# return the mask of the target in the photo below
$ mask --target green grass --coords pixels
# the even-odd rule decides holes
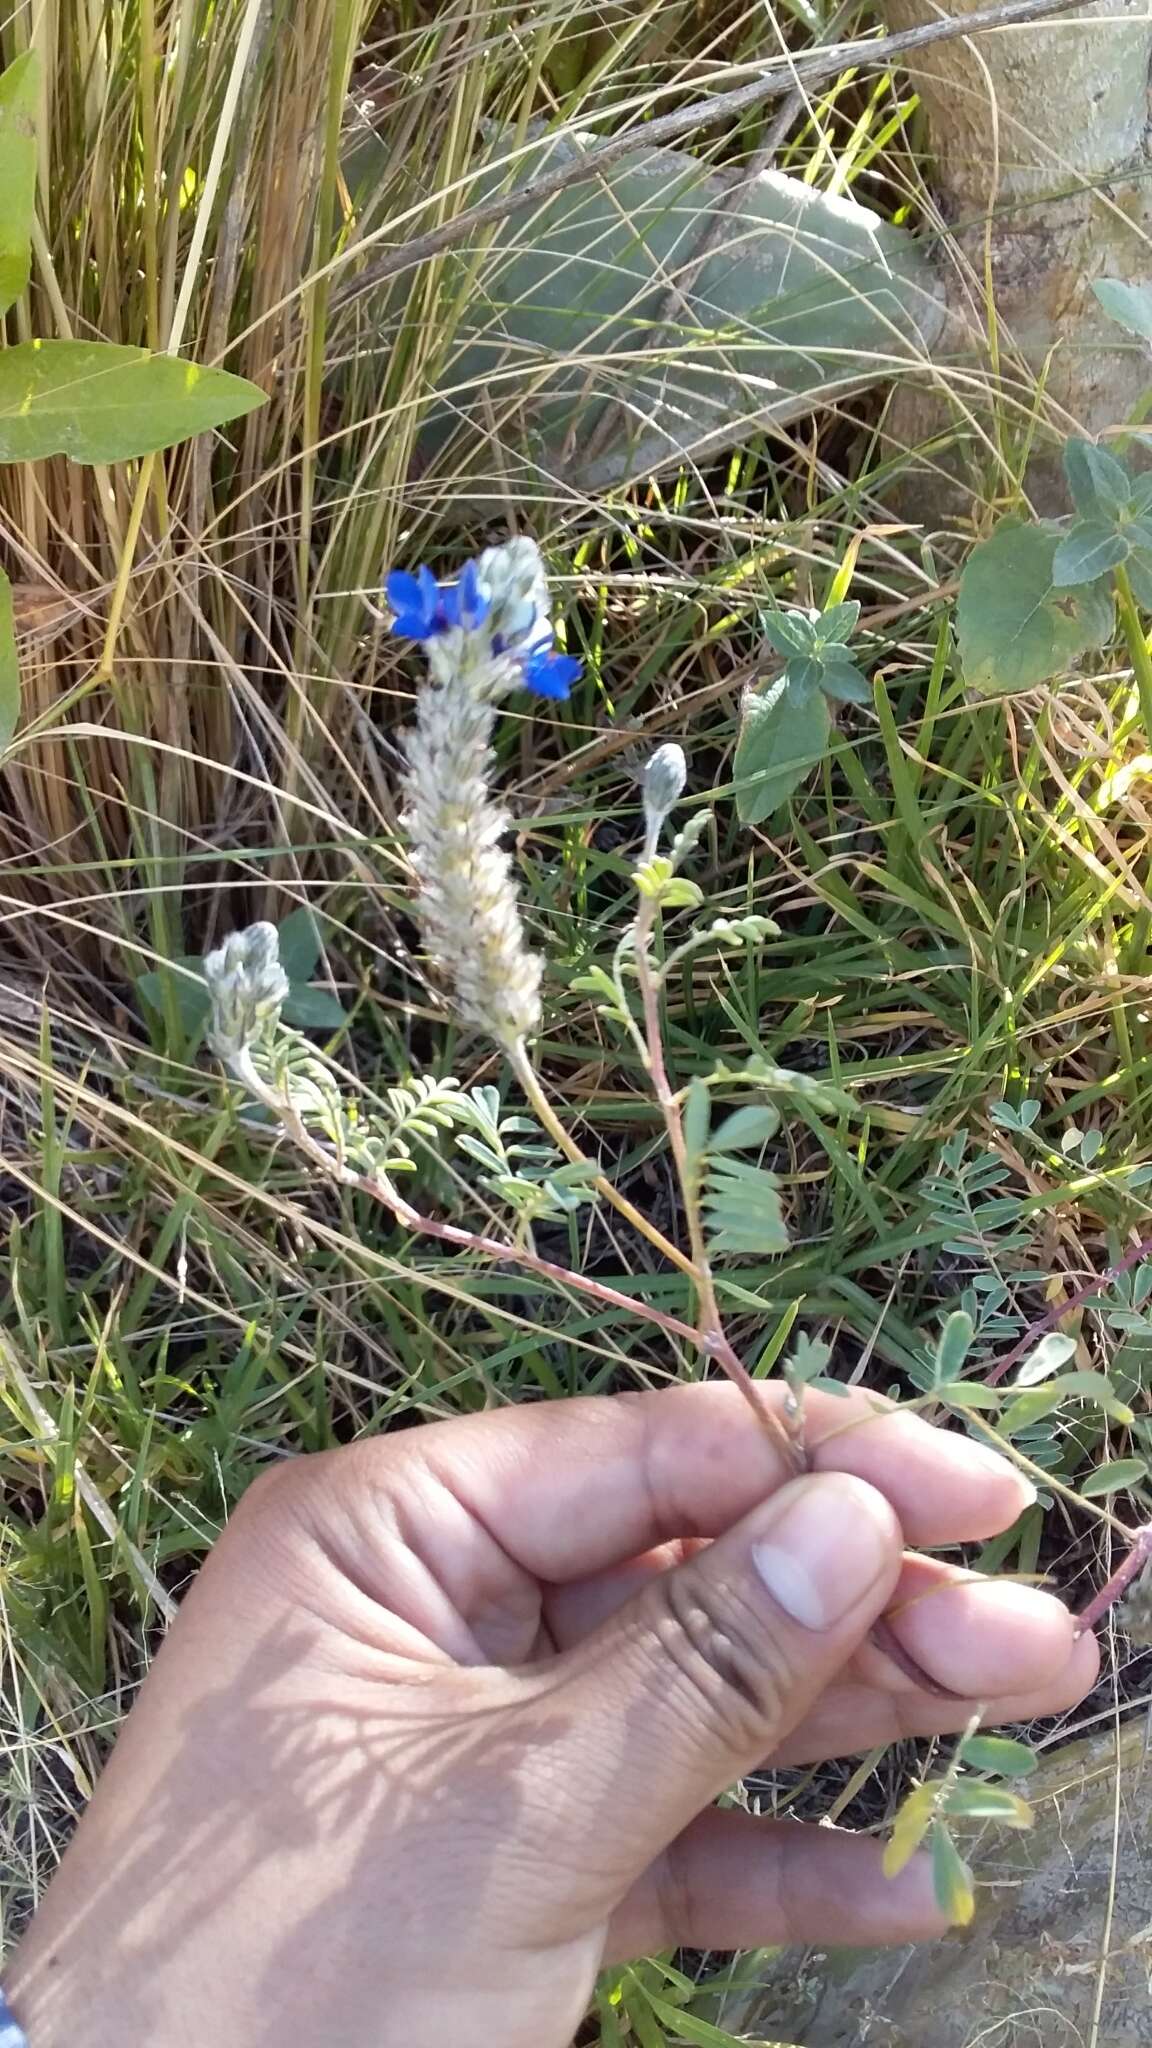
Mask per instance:
[[[540,16],[524,37],[508,15],[400,7],[386,43],[351,0],[298,9],[185,6],[158,25],[164,64],[141,62],[155,30],[150,5],[16,13],[0,39],[7,60],[34,37],[46,63],[44,241],[22,330],[161,342],[187,282],[190,345],[268,387],[272,401],[214,453],[177,451],[150,485],[134,559],[123,551],[138,476],[96,477],[57,465],[2,478],[0,516],[16,575],[61,597],[53,625],[24,593],[27,730],[5,772],[0,916],[0,1206],[9,1254],[0,1307],[1,1910],[14,1924],[44,1884],[159,1635],[154,1580],[176,1598],[261,1465],[418,1418],[689,1376],[699,1370],[639,1324],[545,1296],[520,1275],[447,1260],[326,1187],[251,1124],[176,1012],[143,1009],[134,979],[253,917],[311,905],[325,937],[324,974],[351,1014],[333,1054],[368,1092],[421,1070],[510,1087],[493,1054],[459,1035],[415,954],[396,822],[395,729],[414,676],[367,603],[389,562],[452,558],[485,537],[441,472],[412,459],[430,378],[450,356],[468,278],[441,261],[402,281],[378,314],[389,345],[373,346],[362,308],[332,309],[340,252],[462,176],[480,120],[572,119],[643,95],[691,90],[702,62],[738,63],[762,48],[753,17],[677,6]],[[537,509],[587,676],[569,706],[509,713],[501,738],[530,934],[550,960],[540,1068],[572,1129],[665,1229],[676,1207],[639,1061],[569,983],[616,943],[639,822],[630,756],[653,736],[681,738],[690,756],[689,800],[715,806],[692,869],[714,913],[766,912],[782,929],[757,957],[698,955],[670,989],[666,1039],[675,1082],[755,1054],[839,1079],[867,1109],[859,1119],[789,1113],[778,1159],[793,1250],[720,1276],[733,1341],[755,1359],[788,1309],[836,1345],[836,1371],[909,1390],[938,1318],[980,1274],[1006,1272],[1002,1340],[1040,1315],[1058,1278],[1103,1269],[1148,1204],[1129,1171],[1152,1160],[1147,779],[1131,724],[1133,677],[1123,648],[1055,696],[970,705],[952,664],[947,541],[932,555],[914,532],[864,532],[851,576],[876,710],[844,712],[829,760],[769,830],[739,827],[729,793],[741,688],[757,662],[759,605],[820,601],[852,542],[893,503],[901,463],[872,396],[605,503]],[[846,81],[795,122],[784,164],[833,190],[883,171],[885,204],[916,203],[899,75],[875,89]],[[624,1973],[598,2008],[602,2048],[702,2039],[709,1991],[654,1963]],[[584,1216],[556,1244],[626,1292],[683,1312],[686,1284],[626,1231]],[[1006,1164],[1007,1221],[969,1228],[966,1253],[929,1185],[955,1132]],[[350,102],[372,87],[389,111],[376,194],[354,221],[339,162]],[[424,1188],[443,1210],[482,1228],[486,1204],[456,1170],[430,1160]],[[1071,1480],[1101,1453],[1101,1431],[1080,1426],[1029,1443]],[[991,1103],[1041,1103],[1028,1144],[994,1123]],[[765,115],[709,144],[728,161],[756,148]],[[1084,1362],[1112,1362],[1116,1333],[1085,1317]],[[124,570],[113,680],[99,680],[111,600]],[[220,149],[220,194],[197,252],[197,201]],[[256,39],[236,107],[227,83],[245,21]],[[1103,1133],[1090,1163],[1060,1148],[1071,1125]],[[1034,1528],[999,1563],[1035,1567]],[[996,1231],[1011,1228],[1024,1247],[1000,1258]]]

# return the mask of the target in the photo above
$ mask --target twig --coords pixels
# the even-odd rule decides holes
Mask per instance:
[[[1006,1355],[993,1366],[986,1376],[984,1384],[994,1387],[1030,1351],[1038,1340],[1092,1296],[1108,1286],[1152,1253],[1152,1234],[1142,1238],[1119,1260],[1103,1274],[1095,1276],[1062,1301],[1055,1303],[1030,1326]]]
[[[477,230],[528,211],[569,187],[592,179],[639,149],[646,151],[769,101],[835,78],[848,66],[886,63],[910,51],[992,29],[1021,26],[1069,11],[1076,0],[1002,0],[962,17],[946,17],[882,37],[852,39],[830,52],[789,59],[750,83],[638,124],[514,189],[477,203],[439,226],[381,255],[331,296],[334,311],[395,276],[467,240]],[[444,203],[443,191],[431,194],[429,202]],[[333,261],[345,261],[355,256],[354,248]],[[543,138],[545,145],[557,139],[552,135]]]

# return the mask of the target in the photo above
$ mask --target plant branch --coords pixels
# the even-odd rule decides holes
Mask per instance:
[[[1095,1276],[1063,1300],[1055,1303],[1028,1327],[1021,1339],[987,1373],[984,1384],[994,1387],[1033,1348],[1038,1339],[1052,1329],[1093,1295],[1098,1293],[1152,1254],[1152,1234],[1143,1237],[1103,1274]]]
[[[782,59],[749,83],[642,122],[515,188],[478,203],[437,227],[377,257],[332,295],[333,311],[401,273],[471,238],[478,230],[526,212],[573,185],[591,180],[636,151],[650,150],[772,100],[838,77],[846,67],[889,63],[907,52],[987,30],[1024,25],[1069,11],[1075,0],[1003,0],[960,17],[944,17],[887,36],[855,38],[829,51]],[[333,260],[341,263],[356,255],[354,249]],[[441,204],[447,196],[441,190],[432,196]]]
[[[510,1063],[539,1121],[571,1163],[588,1168],[594,1176],[592,1186],[620,1215],[667,1259],[689,1278],[696,1280],[696,1269],[691,1260],[622,1194],[605,1175],[601,1174],[569,1133],[553,1109],[522,1040],[505,1049]]]
[[[1127,1590],[1143,1569],[1152,1559],[1152,1524],[1147,1524],[1132,1534],[1130,1550],[1119,1565],[1076,1618],[1078,1636],[1095,1627]]]
[[[298,1149],[331,1180],[376,1200],[389,1209],[405,1227],[494,1261],[515,1263],[534,1273],[585,1295],[592,1300],[647,1321],[709,1356],[714,1350],[709,1334],[666,1312],[603,1283],[540,1256],[530,1250],[427,1217],[405,1200],[386,1178],[361,1172],[341,1158],[335,1148],[313,1136],[289,1097],[265,1082],[246,1051],[232,1055],[227,1062],[236,1078],[276,1118]]]
[[[667,1074],[660,1013],[660,998],[649,950],[656,905],[654,897],[642,897],[634,928],[634,954],[643,1007],[647,1061],[654,1091],[662,1113],[682,1195],[692,1255],[692,1270],[697,1293],[700,1341],[738,1387],[759,1421],[780,1447],[794,1472],[808,1469],[803,1445],[793,1425],[792,1408],[786,1408],[789,1422],[784,1426],[763,1402],[759,1388],[733,1348],[725,1332],[717,1299],[699,1211],[698,1195],[686,1147],[679,1104]]]

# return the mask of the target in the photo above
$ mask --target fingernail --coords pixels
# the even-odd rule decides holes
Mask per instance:
[[[893,1572],[899,1552],[899,1537],[892,1512],[880,1495],[864,1482],[843,1474],[824,1474],[795,1481],[773,1504],[778,1512],[767,1533],[753,1543],[753,1566],[773,1599],[796,1623],[809,1630],[826,1630],[843,1620],[867,1597],[880,1578]]]
[[[1002,1482],[1009,1478],[1015,1483],[1021,1499],[1021,1510],[1035,1502],[1038,1496],[1035,1485],[1008,1459],[989,1446],[969,1439],[965,1442],[964,1449],[965,1462],[975,1465],[991,1474]]]

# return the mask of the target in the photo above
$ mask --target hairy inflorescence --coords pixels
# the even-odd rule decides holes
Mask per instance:
[[[575,659],[555,649],[544,568],[534,541],[519,537],[468,562],[455,584],[441,585],[428,569],[393,572],[386,583],[395,632],[421,644],[431,679],[417,694],[414,726],[404,735],[406,807],[403,822],[419,886],[415,911],[429,958],[452,987],[460,1017],[509,1049],[533,1034],[540,1024],[541,959],[526,946],[510,856],[502,844],[511,820],[490,793],[493,729],[500,701],[517,686],[550,698],[566,697],[580,669]]]

